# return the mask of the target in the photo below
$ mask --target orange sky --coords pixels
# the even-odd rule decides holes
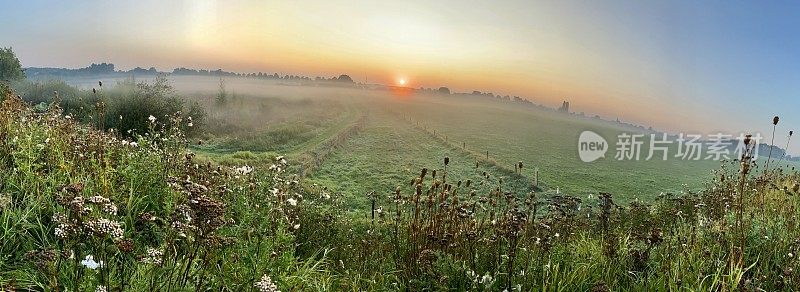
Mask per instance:
[[[317,76],[348,74],[358,82],[394,84],[403,77],[411,87],[448,87],[457,92],[479,91],[521,96],[554,108],[569,99],[572,109],[669,130],[708,131],[722,129],[748,129],[752,120],[724,118],[739,110],[741,103],[755,97],[770,99],[765,104],[789,101],[799,90],[797,63],[798,39],[785,29],[798,27],[793,13],[784,7],[751,7],[747,4],[725,5],[689,1],[659,2],[637,1],[544,1],[512,0],[501,3],[465,0],[421,1],[355,1],[333,0],[262,1],[253,0],[113,1],[90,0],[73,3],[30,1],[16,3],[0,15],[9,25],[0,25],[0,45],[13,46],[25,66],[82,68],[93,62],[112,62],[120,69],[152,65],[165,72],[180,67]],[[758,102],[750,106],[762,116],[781,114]]]

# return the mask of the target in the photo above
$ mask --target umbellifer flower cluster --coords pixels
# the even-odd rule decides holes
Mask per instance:
[[[268,275],[264,274],[259,282],[254,283],[254,287],[256,287],[259,291],[264,292],[281,292],[279,291],[277,286],[273,283],[271,279]]]
[[[122,238],[123,234],[124,233],[120,223],[118,222],[103,218],[92,220],[86,223],[86,228],[93,234],[101,237],[106,235],[110,235],[114,239]]]

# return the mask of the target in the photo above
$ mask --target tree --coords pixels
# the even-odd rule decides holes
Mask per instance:
[[[218,93],[216,98],[216,102],[219,104],[226,104],[228,99],[228,93],[226,89],[225,80],[221,77],[219,83],[219,88]]]
[[[337,80],[340,82],[354,83],[354,82],[350,76],[346,75],[340,75]]]
[[[450,95],[451,93],[449,89],[450,88],[445,87],[441,87],[438,89],[438,93],[444,95]]]
[[[20,61],[10,47],[8,48],[0,48],[0,81],[4,81],[7,80],[11,81],[23,79],[26,77],[22,69]]]

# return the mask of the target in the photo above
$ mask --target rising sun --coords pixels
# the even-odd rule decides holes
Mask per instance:
[[[404,79],[399,79],[398,81],[399,85],[403,86],[406,85],[407,81]]]

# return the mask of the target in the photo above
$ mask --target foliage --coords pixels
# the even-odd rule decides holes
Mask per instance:
[[[0,48],[0,81],[15,81],[20,80],[25,78],[25,75],[22,69],[21,64],[19,60],[16,56],[11,47],[7,48]]]
[[[94,124],[97,128],[114,129],[129,138],[148,130],[150,123],[148,118],[164,119],[179,112],[182,119],[190,121],[182,125],[183,131],[189,135],[197,134],[203,127],[205,123],[205,110],[199,103],[188,100],[178,95],[165,76],[158,76],[152,83],[138,82],[128,79],[108,88],[99,83],[97,88],[90,90],[82,90],[68,84],[61,80],[29,81],[16,82],[13,86],[25,102],[35,105],[56,101],[65,114],[78,121]]]

